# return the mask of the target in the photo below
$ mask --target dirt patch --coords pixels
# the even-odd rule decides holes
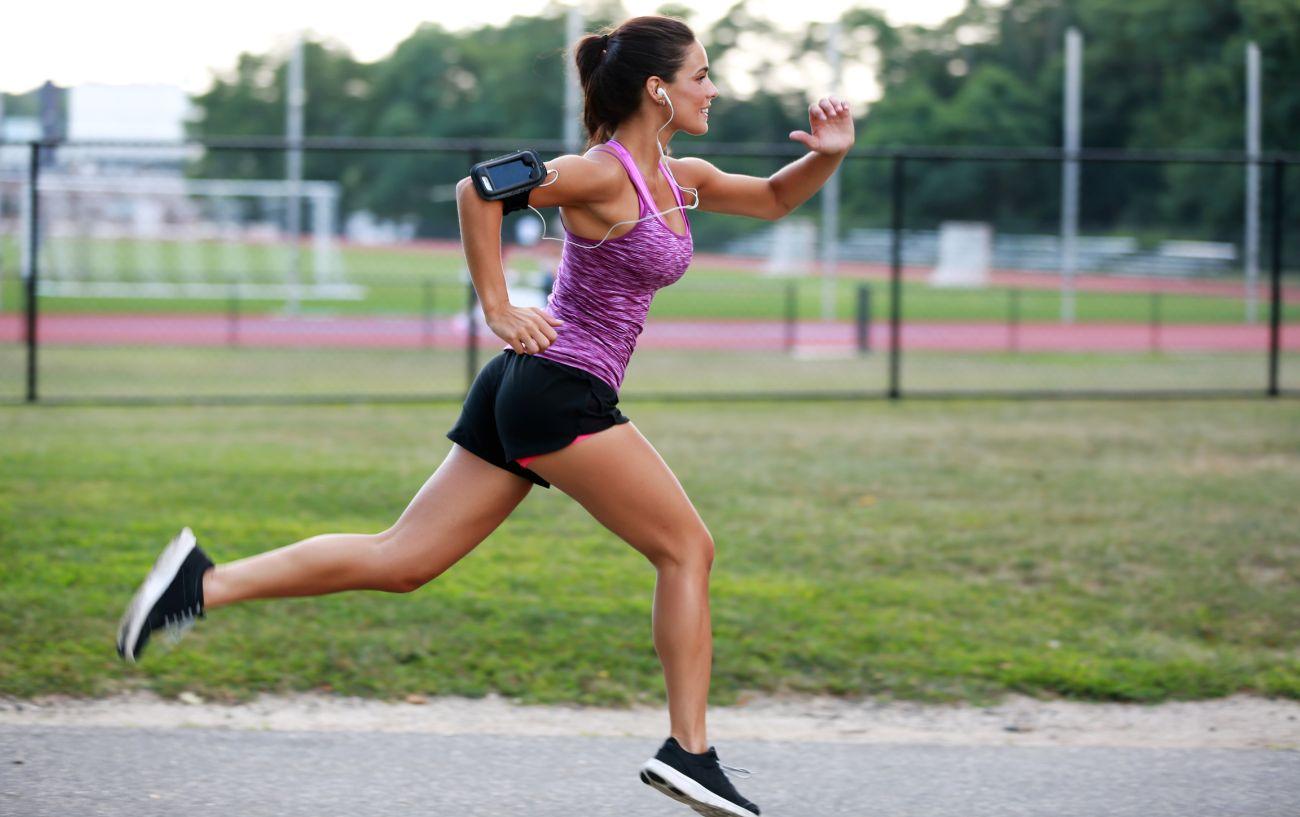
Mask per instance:
[[[739,706],[710,708],[708,719],[710,741],[751,740],[958,745],[1020,745],[1283,749],[1300,750],[1300,702],[1240,695],[1215,700],[1144,705],[1045,701],[1014,695],[991,707],[844,700],[827,697],[758,697]],[[571,706],[522,706],[494,694],[481,699],[454,697],[419,698],[395,703],[315,693],[287,696],[266,694],[245,705],[211,704],[188,692],[175,702],[140,692],[110,698],[87,700],[53,696],[30,699],[0,698],[0,725],[52,725],[151,728],[217,728],[298,731],[358,731],[451,734],[630,736],[661,740],[669,730],[666,708],[609,709]]]

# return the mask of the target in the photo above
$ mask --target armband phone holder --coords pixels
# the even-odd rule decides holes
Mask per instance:
[[[486,200],[505,200],[503,213],[527,207],[528,192],[541,183],[547,174],[547,170],[539,155],[533,149],[525,149],[474,164],[470,170],[470,176],[479,196]]]

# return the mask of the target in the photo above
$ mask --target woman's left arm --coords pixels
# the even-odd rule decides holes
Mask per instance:
[[[814,195],[834,172],[854,142],[854,127],[847,103],[829,96],[809,106],[810,132],[792,131],[789,138],[807,145],[811,152],[766,178],[725,173],[701,158],[687,158],[676,161],[690,172],[700,197],[700,210],[775,220],[788,214]]]

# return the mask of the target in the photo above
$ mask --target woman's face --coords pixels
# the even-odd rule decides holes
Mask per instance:
[[[670,127],[694,135],[702,135],[708,131],[708,107],[718,94],[718,90],[708,75],[709,70],[707,56],[702,45],[697,40],[688,48],[686,58],[673,83],[663,83],[672,104],[672,117]]]

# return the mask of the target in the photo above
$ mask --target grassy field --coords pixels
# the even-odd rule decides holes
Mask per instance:
[[[1300,495],[1300,408],[1294,401],[829,403],[657,404],[625,397],[622,407],[675,469],[718,543],[711,593],[715,647],[712,701],[727,705],[755,692],[789,691],[984,702],[1007,690],[1084,699],[1152,701],[1220,696],[1240,690],[1300,698],[1300,559],[1294,498]],[[144,686],[170,696],[187,689],[218,700],[245,700],[257,692],[320,689],[390,699],[413,693],[481,695],[494,690],[526,702],[661,703],[665,691],[649,633],[654,569],[559,491],[537,489],[489,540],[441,578],[409,596],[368,592],[256,602],[215,611],[175,649],[158,642],[136,669],[119,664],[112,645],[117,616],[162,544],[184,524],[221,562],[327,531],[377,531],[390,523],[451,446],[444,438],[458,405],[362,407],[2,408],[0,423],[0,693],[22,696],[56,692],[95,696]]]
[[[366,297],[355,301],[306,301],[300,306],[304,314],[446,314],[465,310],[467,286],[460,278],[465,259],[459,252],[351,247],[340,250],[348,281],[367,287]],[[657,293],[651,316],[663,318],[754,318],[781,319],[787,314],[787,284],[792,282],[797,290],[795,315],[804,320],[822,317],[822,281],[816,276],[792,278],[763,276],[751,271],[695,263],[682,281]],[[1061,318],[1059,293],[1051,290],[1012,290],[996,286],[972,291],[933,288],[911,282],[902,288],[905,320],[966,320],[1004,322],[1015,308],[1021,321],[1052,321]],[[1174,323],[1241,323],[1245,315],[1240,298],[1161,294],[1156,305],[1150,294],[1076,292],[1076,319],[1081,322],[1146,322],[1158,311],[1160,321]],[[222,312],[229,308],[229,299],[190,299],[50,297],[42,300],[43,310],[67,312]],[[840,278],[835,284],[834,315],[843,321],[855,318],[859,280]],[[19,280],[11,273],[0,287],[0,307],[8,311],[21,309],[23,301]],[[889,316],[888,283],[872,281],[872,319],[885,321]],[[262,248],[250,258],[254,270],[282,268],[282,248]],[[251,300],[240,303],[240,310],[251,314],[283,311],[283,301]],[[178,247],[169,245],[158,253],[169,269],[183,266]],[[507,262],[530,277],[541,270],[534,259]],[[1284,318],[1289,321],[1300,320],[1300,304],[1284,304]],[[219,258],[218,247],[207,248],[214,264]],[[4,266],[16,270],[16,260]]]

